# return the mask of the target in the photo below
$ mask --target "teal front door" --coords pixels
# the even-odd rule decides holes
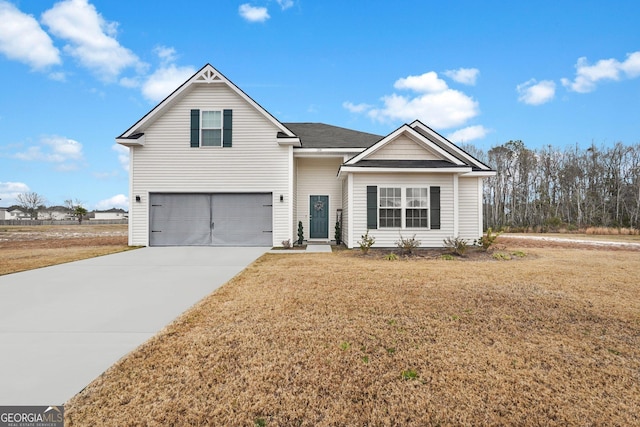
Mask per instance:
[[[309,216],[310,224],[310,239],[328,239],[328,224],[329,196],[319,195],[310,195],[310,202]]]

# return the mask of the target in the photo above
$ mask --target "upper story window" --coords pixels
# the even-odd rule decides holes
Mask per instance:
[[[229,109],[221,110],[206,110],[192,109],[190,112],[190,145],[192,148],[205,147],[232,147],[233,131],[233,111]]]
[[[201,111],[201,146],[220,147],[222,146],[222,111]]]

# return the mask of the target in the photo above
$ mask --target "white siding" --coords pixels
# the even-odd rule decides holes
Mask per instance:
[[[479,212],[478,187],[481,183],[482,178],[473,177],[469,178],[460,177],[459,182],[459,236],[470,241],[479,238],[482,232],[480,222],[480,218],[481,212]]]
[[[353,222],[352,241],[347,243],[349,247],[358,247],[357,241],[367,230],[367,186],[372,185],[380,187],[415,187],[440,186],[441,210],[441,229],[437,230],[403,229],[383,229],[369,230],[369,235],[375,237],[376,241],[374,247],[396,247],[395,242],[399,240],[401,235],[405,237],[411,237],[415,234],[417,239],[421,241],[421,247],[442,247],[444,238],[453,237],[454,229],[454,212],[453,175],[447,174],[368,174],[353,174]]]
[[[342,181],[336,177],[343,160],[342,157],[326,158],[315,157],[317,158],[297,158],[297,189],[296,193],[297,201],[297,219],[303,223],[305,239],[309,239],[309,211],[310,195],[329,195],[329,227],[328,232],[329,240],[334,240],[336,216],[337,209],[343,209],[342,201],[343,197],[342,190]]]
[[[374,153],[367,157],[367,159],[376,160],[388,159],[401,160],[442,160],[441,156],[436,154],[428,148],[419,144],[405,136],[399,136],[398,138],[392,141]]]
[[[292,236],[291,227],[292,219],[288,212],[290,168],[289,160],[289,147],[280,147],[276,141],[277,128],[263,115],[225,85],[219,84],[198,84],[145,130],[145,146],[132,149],[130,173],[133,179],[131,194],[132,200],[137,195],[141,196],[141,203],[131,202],[131,245],[148,245],[148,204],[150,192],[202,193],[227,192],[268,192],[273,194],[273,241],[275,246]],[[233,109],[233,143],[231,148],[190,148],[190,113],[190,109],[211,110]],[[284,202],[280,202],[280,195],[284,196]]]
[[[348,177],[342,180],[342,235],[343,243],[348,245],[349,233],[349,202],[348,181]]]

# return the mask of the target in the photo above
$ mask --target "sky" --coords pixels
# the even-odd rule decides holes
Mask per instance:
[[[511,140],[522,140],[528,148],[581,146],[640,143],[640,2],[634,0],[582,1],[430,1],[242,0],[171,2],[92,0],[0,0],[0,206],[11,206],[19,193],[35,192],[45,197],[47,206],[63,204],[69,198],[90,209],[128,208],[128,149],[115,143],[115,139],[208,62],[282,122],[318,122],[383,135],[416,118],[456,143],[473,145],[484,151]]]

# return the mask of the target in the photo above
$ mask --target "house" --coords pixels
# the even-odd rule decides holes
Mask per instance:
[[[122,220],[127,218],[127,213],[122,209],[112,208],[108,210],[98,210],[94,211],[94,216],[90,219],[97,220]]]
[[[0,220],[30,220],[29,214],[24,212],[18,208],[14,206],[6,208],[0,208]]]
[[[74,219],[70,212],[69,208],[62,206],[52,206],[50,207],[42,208],[38,209],[37,215],[39,220],[69,220]]]
[[[212,66],[207,64],[115,140],[130,149],[130,173],[129,244],[155,246],[179,245],[250,246],[280,246],[282,241],[297,241],[298,221],[302,223],[306,240],[329,241],[333,239],[335,223],[341,216],[342,239],[349,248],[357,247],[362,235],[367,232],[376,239],[375,247],[392,247],[400,237],[416,237],[424,247],[439,247],[448,236],[476,240],[482,233],[482,180],[495,172],[419,121],[403,125],[388,135],[381,136],[318,123],[282,123]]]

